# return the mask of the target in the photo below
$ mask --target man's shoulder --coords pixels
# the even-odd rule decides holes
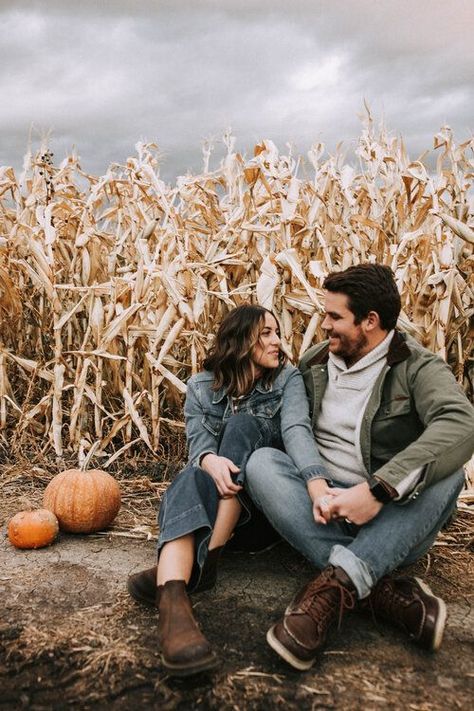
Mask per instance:
[[[407,334],[403,334],[404,339],[409,350],[410,354],[407,360],[409,365],[417,366],[431,362],[441,363],[445,364],[445,362],[439,355],[428,349],[421,344],[414,338]]]

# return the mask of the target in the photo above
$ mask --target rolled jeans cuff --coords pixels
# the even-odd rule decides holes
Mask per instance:
[[[346,547],[341,545],[335,544],[332,549],[329,558],[329,564],[333,566],[342,568],[349,577],[357,590],[358,599],[363,599],[369,595],[376,581],[374,579],[367,564]]]
[[[318,478],[328,480],[330,479],[328,471],[324,465],[312,465],[306,467],[299,472],[300,475],[306,483],[311,480]]]

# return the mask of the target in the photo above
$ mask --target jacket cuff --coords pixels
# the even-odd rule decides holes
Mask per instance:
[[[307,467],[300,471],[300,475],[306,483],[307,482],[313,479],[324,479],[329,481],[330,479],[329,473],[324,465],[312,465]]]
[[[192,465],[197,467],[201,467],[201,463],[203,458],[208,454],[212,453],[213,454],[217,454],[217,451],[209,449],[202,452],[194,458],[191,462]]]

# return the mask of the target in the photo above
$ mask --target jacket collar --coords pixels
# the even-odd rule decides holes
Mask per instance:
[[[396,329],[394,335],[390,344],[387,356],[387,364],[390,366],[405,360],[411,355],[411,351],[406,341],[406,335],[397,330]]]
[[[411,351],[406,341],[406,335],[395,329],[395,332],[390,343],[387,355],[387,364],[390,366],[405,360],[410,356]],[[307,364],[309,368],[315,365],[325,364],[328,362],[329,352],[329,344],[327,341]]]
[[[227,397],[226,387],[222,386],[221,388],[213,393],[213,398],[212,400],[213,404],[220,403],[223,399]],[[246,397],[247,397],[255,390],[263,394],[270,392],[273,388],[272,384],[267,388],[259,381],[250,392]]]

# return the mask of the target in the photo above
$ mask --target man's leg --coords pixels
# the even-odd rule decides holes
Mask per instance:
[[[374,519],[358,529],[354,539],[347,547],[348,551],[365,562],[374,584],[385,575],[401,565],[406,565],[413,562],[425,554],[433,544],[438,532],[451,515],[464,482],[464,471],[460,470],[422,491],[417,498],[401,505],[394,503],[387,504]],[[330,562],[334,565],[340,565],[345,569],[344,559],[346,552],[337,546],[330,555]]]
[[[312,506],[305,483],[300,477],[291,459],[285,453],[269,448],[263,448],[253,454],[247,465],[247,486],[253,500],[283,537],[318,568],[323,568],[329,563],[336,567],[341,567],[352,580],[360,598],[366,597],[379,579],[399,566],[411,563],[426,553],[432,545],[440,529],[451,514],[464,481],[462,469],[421,492],[417,498],[404,505],[393,503],[386,505],[373,520],[361,527],[333,521],[325,525],[315,523],[312,513]]]
[[[282,658],[297,669],[304,670],[311,667],[318,651],[324,643],[329,629],[345,612],[355,606],[357,593],[354,581],[364,591],[370,588],[371,581],[370,572],[364,562],[351,553],[347,547],[354,541],[346,523],[333,521],[325,525],[316,523],[312,511],[312,505],[305,483],[298,473],[291,459],[283,452],[268,448],[259,450],[252,455],[247,466],[247,486],[253,500],[263,511],[271,523],[285,539],[322,571],[317,577],[300,590],[287,608],[284,618],[267,632],[267,642]],[[344,561],[351,575],[341,568],[328,565],[331,552],[336,546],[348,551]]]
[[[431,651],[437,650],[441,646],[446,618],[446,606],[443,600],[435,595],[424,581],[415,577],[393,577],[389,572],[376,583],[368,599],[369,605],[376,617],[387,621],[402,629],[420,646]],[[414,515],[426,520],[429,529],[425,536],[423,529],[415,531],[412,543],[421,535],[421,540],[412,546],[407,556],[398,565],[403,566],[411,564],[427,553],[433,544],[440,529],[448,519],[456,504],[456,500],[464,482],[464,474],[461,470],[428,489],[420,495],[422,509],[415,507]],[[413,527],[408,525],[408,534]],[[406,507],[400,506],[401,511]]]
[[[294,463],[286,453],[271,448],[262,448],[255,452],[248,461],[246,486],[254,503],[261,509],[271,524],[281,535],[288,542],[318,568],[323,569],[328,565],[331,553],[336,545],[347,551],[344,561],[344,569],[360,592],[360,597],[367,595],[373,583],[369,569],[364,562],[348,550],[356,535],[346,523],[337,521],[332,521],[325,525],[316,523],[312,511],[312,504],[305,482],[299,475]]]
[[[267,638],[271,646],[287,661],[298,669],[308,669],[324,641],[329,627],[344,610],[353,606],[356,597],[366,597],[380,578],[399,564],[411,562],[415,555],[423,555],[431,546],[438,531],[450,515],[463,482],[462,472],[458,472],[422,493],[417,499],[404,506],[390,504],[371,522],[361,528],[333,522],[324,527],[313,522],[305,484],[299,478],[291,462],[279,453],[262,450],[259,457],[254,455],[248,465],[248,485],[254,499],[284,537],[318,567],[324,568],[323,573],[302,590],[288,608],[284,619],[269,631]],[[389,606],[392,616],[403,615],[403,619],[395,620],[424,646],[434,649],[440,644],[444,619],[437,599],[415,582],[392,585],[391,596],[378,595],[380,609]]]

